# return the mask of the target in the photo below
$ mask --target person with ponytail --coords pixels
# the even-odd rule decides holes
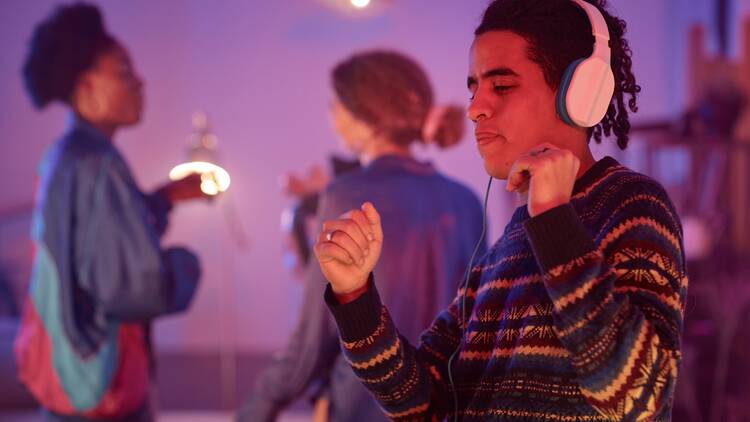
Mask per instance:
[[[425,72],[415,61],[404,55],[393,51],[366,51],[354,55],[336,65],[331,74],[334,97],[331,108],[334,125],[346,148],[356,155],[362,167],[336,177],[321,195],[318,211],[319,222],[336,218],[366,199],[378,204],[393,254],[384,254],[377,269],[383,299],[402,329],[401,333],[412,342],[417,341],[419,334],[431,323],[436,312],[447,305],[454,296],[482,230],[483,216],[480,201],[472,191],[440,173],[431,163],[418,161],[412,151],[416,142],[444,149],[459,144],[464,132],[465,111],[458,105],[436,105],[430,82]],[[329,401],[327,419],[333,421],[382,421],[387,420],[374,399],[359,382],[341,353],[336,326],[322,299],[326,280],[314,259],[306,270],[304,301],[298,323],[285,349],[259,379],[253,392],[237,417],[242,421],[273,421],[283,409],[315,383],[324,384],[322,390]]]

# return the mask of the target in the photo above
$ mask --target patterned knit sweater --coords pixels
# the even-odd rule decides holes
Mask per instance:
[[[456,298],[423,334],[416,348],[400,337],[385,307],[381,305],[373,277],[367,292],[354,301],[341,306],[328,286],[326,301],[339,326],[343,350],[355,373],[378,400],[388,416],[395,420],[454,420],[454,387],[457,398],[458,420],[548,421],[669,421],[680,356],[680,341],[687,284],[679,218],[660,184],[622,166],[610,157],[600,160],[576,182],[571,202],[530,219],[525,205],[517,209],[500,239],[472,270],[466,289],[460,289]],[[449,381],[448,360],[456,348],[460,349],[452,365],[453,387]]]

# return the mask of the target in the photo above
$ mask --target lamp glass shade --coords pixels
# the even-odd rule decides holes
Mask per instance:
[[[191,174],[196,173],[201,174],[201,190],[208,195],[216,195],[227,190],[232,182],[228,172],[219,166],[210,162],[198,161],[193,161],[180,164],[176,166],[170,171],[169,176],[170,180],[179,180]]]

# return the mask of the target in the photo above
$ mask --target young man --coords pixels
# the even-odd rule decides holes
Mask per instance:
[[[669,420],[680,355],[680,340],[687,283],[679,218],[659,183],[623,167],[610,157],[595,161],[588,147],[589,137],[614,134],[621,149],[627,145],[629,124],[623,96],[630,94],[629,109],[636,112],[635,95],[639,90],[631,71],[630,49],[623,35],[626,23],[608,14],[603,1],[539,0],[496,0],[487,8],[471,49],[468,85],[472,95],[468,115],[475,123],[476,140],[487,171],[494,178],[507,180],[507,189],[519,193],[527,203],[516,210],[499,241],[471,269],[467,284],[427,330],[416,348],[402,339],[377,293],[377,276],[370,275],[381,252],[383,237],[379,214],[370,202],[340,219],[326,223],[314,250],[329,284],[325,298],[338,324],[345,354],[355,372],[393,420],[469,420],[540,421]],[[571,63],[590,57],[610,65],[612,74],[589,66],[571,77],[566,70]],[[598,112],[581,113],[576,101],[595,98],[606,94]]]

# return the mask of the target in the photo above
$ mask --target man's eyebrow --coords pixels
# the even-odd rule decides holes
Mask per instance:
[[[516,72],[511,69],[507,67],[498,67],[500,68],[495,68],[488,71],[482,74],[482,78],[488,78],[494,76],[520,76]]]

